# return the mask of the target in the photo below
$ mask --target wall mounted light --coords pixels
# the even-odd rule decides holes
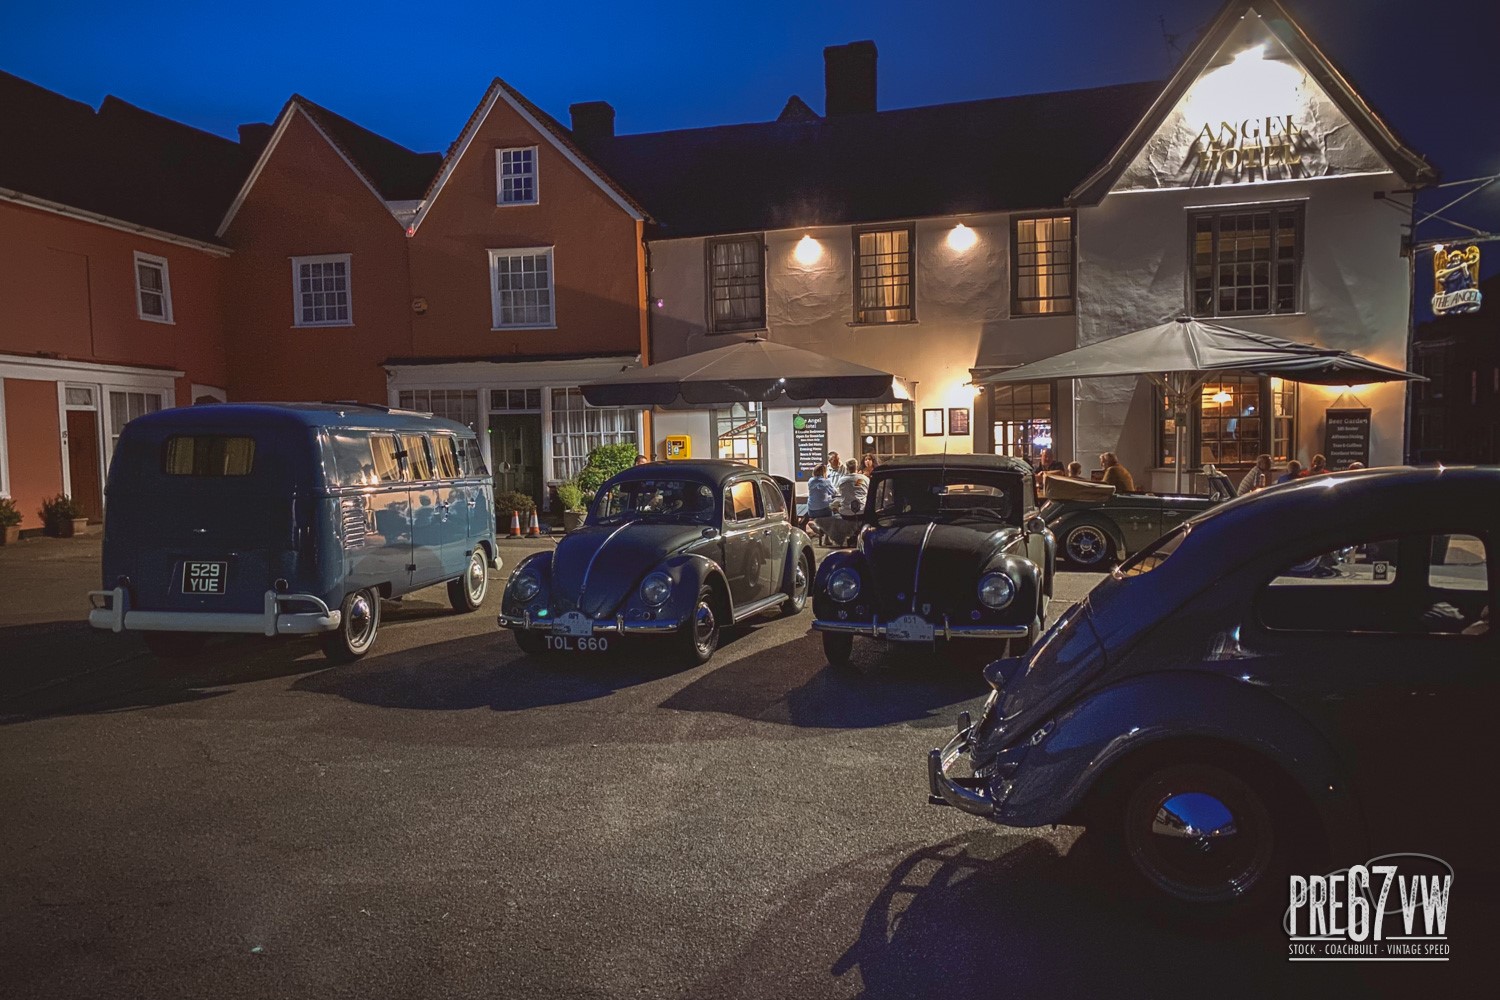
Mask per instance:
[[[960,221],[947,235],[947,243],[952,250],[960,253],[965,252],[974,246],[977,241],[977,234],[970,228]]]
[[[794,257],[798,263],[807,266],[814,264],[821,258],[823,250],[820,243],[809,235],[804,235],[797,243],[794,252]]]

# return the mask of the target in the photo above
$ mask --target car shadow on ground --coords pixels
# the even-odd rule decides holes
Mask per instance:
[[[1105,871],[1096,853],[1078,841],[1065,854],[1050,840],[1025,831],[989,826],[930,846],[898,845],[803,880],[761,924],[736,957],[703,979],[690,998],[852,996],[871,998],[954,998],[976,996],[1105,996],[1191,994],[1238,995],[1263,982],[1273,996],[1287,994],[1286,940],[1273,913],[1248,931],[1153,917]]]
[[[836,668],[827,663],[819,634],[809,633],[799,638],[721,665],[664,700],[660,707],[682,711],[721,712],[753,720],[813,728],[868,728],[899,722],[918,723],[928,719],[934,727],[951,724],[951,706],[987,693],[980,662],[969,656],[959,665],[940,655],[902,655],[885,651],[875,642],[856,642],[856,657],[848,668]]]

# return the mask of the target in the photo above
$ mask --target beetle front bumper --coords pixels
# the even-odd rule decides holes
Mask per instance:
[[[954,625],[945,616],[942,623],[932,623],[933,637],[947,640],[958,639],[977,639],[1000,640],[1023,639],[1029,634],[1029,627],[1022,625]],[[816,619],[811,624],[812,630],[866,636],[879,639],[889,638],[889,624],[878,619],[862,622]]]
[[[264,593],[262,612],[182,611],[160,611],[132,610],[129,605],[129,593],[123,586],[112,590],[88,592],[92,607],[87,620],[92,627],[114,631],[158,631],[278,635],[285,634],[315,634],[336,630],[341,622],[341,610],[329,608],[320,598],[307,594],[279,593],[269,590]],[[310,604],[314,610],[306,612],[282,613],[282,603]],[[97,601],[107,601],[103,607]]]
[[[681,629],[683,622],[675,620],[659,620],[627,619],[623,614],[611,618],[593,619],[590,623],[592,635],[664,635],[674,633]],[[552,618],[534,618],[526,613],[518,616],[501,613],[497,618],[497,623],[500,627],[520,631],[557,632],[556,623]],[[576,635],[574,631],[557,634]]]
[[[971,724],[969,715],[966,711],[959,716],[959,731],[943,748],[931,750],[928,755],[929,804],[954,807],[971,814],[994,819],[997,805],[989,789],[989,780],[980,777],[966,778],[950,777],[947,772],[956,759],[969,751],[975,727]]]

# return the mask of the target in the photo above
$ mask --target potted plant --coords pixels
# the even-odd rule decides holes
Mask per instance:
[[[83,509],[67,494],[59,494],[54,497],[44,501],[40,513],[46,532],[56,537],[67,538],[83,532],[87,529],[87,516]]]
[[[565,531],[573,531],[581,525],[586,514],[586,504],[583,490],[575,480],[559,484],[556,488],[557,498],[563,510],[563,523]]]
[[[636,444],[628,442],[614,443],[593,448],[588,457],[584,468],[574,480],[586,496],[594,494],[609,478],[634,466],[637,453]]]
[[[23,516],[9,497],[0,497],[0,545],[14,544],[19,538],[20,526]]]
[[[526,530],[531,512],[536,509],[535,500],[527,494],[519,491],[509,491],[496,494],[494,503],[499,532],[502,536],[508,532],[511,513],[518,513],[522,532]]]

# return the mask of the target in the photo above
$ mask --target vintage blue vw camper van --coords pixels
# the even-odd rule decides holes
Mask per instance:
[[[486,596],[489,567],[497,566],[492,486],[474,431],[456,422],[365,404],[213,404],[157,411],[130,422],[121,434],[108,475],[102,589],[91,593],[90,624],[115,631],[140,631],[152,649],[165,657],[191,653],[212,633],[318,634],[329,659],[348,662],[367,653],[380,626],[380,600],[446,581],[454,610],[475,611]]]

